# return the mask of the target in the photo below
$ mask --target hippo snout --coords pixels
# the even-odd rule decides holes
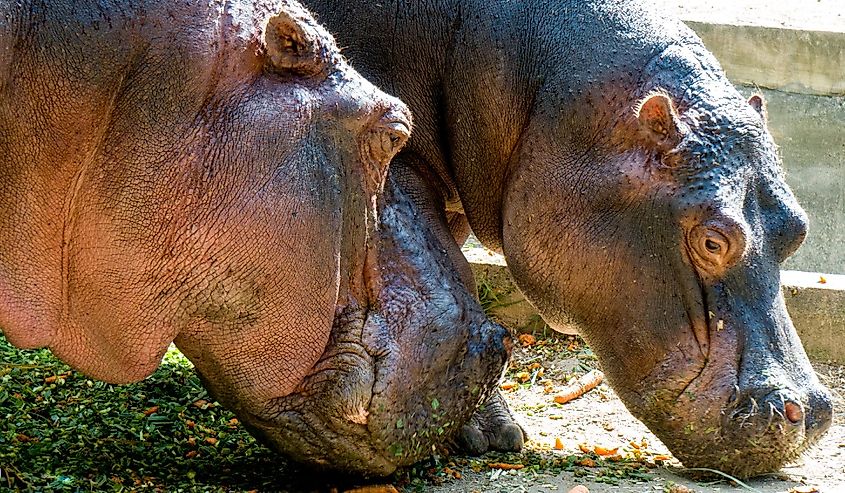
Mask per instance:
[[[788,435],[798,432],[802,437],[791,445],[802,448],[812,442],[829,428],[832,422],[833,410],[831,396],[826,389],[819,387],[803,394],[794,390],[761,388],[743,392],[735,401],[735,407],[726,413],[724,426],[726,430],[733,430],[739,434],[747,435],[751,438],[756,437],[763,437],[772,432],[774,439],[780,440],[782,435]]]
[[[665,441],[686,467],[699,467],[714,468],[738,476],[747,477],[775,470],[793,459],[816,442],[832,424],[833,414],[831,393],[818,382],[807,382],[803,388],[784,385],[777,388],[762,386],[735,389],[721,413],[720,423],[709,422],[706,412],[700,416],[702,427],[687,428],[694,433],[683,433],[665,437]]]

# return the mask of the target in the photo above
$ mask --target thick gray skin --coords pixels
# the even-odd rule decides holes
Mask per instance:
[[[165,0],[145,2],[0,2],[0,324],[11,343],[24,348],[47,347],[78,370],[112,383],[132,382],[150,375],[173,340],[193,362],[209,390],[271,446],[305,463],[367,474],[388,474],[398,466],[419,460],[457,431],[496,384],[506,360],[509,341],[503,328],[490,323],[450,267],[429,224],[415,220],[425,197],[410,197],[392,181],[383,192],[388,162],[408,138],[411,124],[406,106],[373,87],[346,64],[332,39],[298,3],[282,0],[211,3]]]
[[[599,357],[610,381],[633,414],[645,422],[687,466],[705,466],[744,476],[775,470],[813,444],[832,422],[831,394],[817,380],[785,309],[779,286],[779,264],[802,243],[808,220],[783,179],[776,148],[766,127],[762,100],[744,101],[698,38],[679,21],[663,17],[638,1],[441,0],[418,2],[350,0],[309,0],[309,4],[346,49],[345,53],[371,81],[407,102],[415,115],[415,136],[393,162],[391,174],[403,169],[424,177],[422,188],[411,193],[436,196],[436,210],[430,213],[440,232],[450,228],[456,240],[447,247],[453,263],[470,284],[458,247],[469,227],[487,247],[503,251],[517,283],[552,326],[574,318]]]

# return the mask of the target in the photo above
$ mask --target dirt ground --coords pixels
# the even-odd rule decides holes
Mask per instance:
[[[507,471],[476,467],[478,472],[468,467],[461,468],[461,479],[428,488],[432,493],[483,492],[566,492],[575,485],[586,485],[591,493],[616,492],[662,492],[685,491],[676,487],[682,485],[696,492],[756,491],[769,493],[794,491],[845,492],[845,421],[841,413],[836,416],[834,425],[819,444],[797,462],[784,468],[780,473],[747,481],[743,485],[722,481],[694,481],[673,458],[648,471],[652,479],[640,482],[635,478],[620,478],[616,485],[599,482],[608,480],[607,468],[578,468],[573,472],[559,472],[521,470]],[[505,394],[518,419],[530,436],[528,451],[539,451],[541,455],[562,457],[580,454],[578,443],[616,447],[624,454],[632,452],[631,442],[648,445],[640,449],[647,458],[670,453],[648,429],[631,415],[611,389],[605,383],[580,398],[563,405],[555,404],[540,382],[545,378],[560,387],[568,376],[581,374],[596,363],[582,354],[557,357],[553,351],[542,352],[534,348],[519,348],[515,350],[510,378],[520,370],[529,370],[537,362],[546,374],[540,379],[531,374],[532,380]],[[836,409],[842,409],[845,392],[845,367],[817,363],[816,369],[822,380],[835,392]],[[562,442],[563,450],[552,450],[556,438]]]

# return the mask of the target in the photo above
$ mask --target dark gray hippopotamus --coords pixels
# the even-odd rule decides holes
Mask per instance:
[[[486,247],[502,251],[518,284],[552,326],[574,319],[598,356],[611,384],[634,415],[648,425],[687,466],[705,466],[744,476],[775,470],[815,442],[832,423],[831,396],[815,376],[788,315],[779,287],[779,266],[801,243],[807,229],[807,218],[784,181],[776,146],[766,128],[764,103],[758,96],[746,101],[730,84],[714,58],[689,29],[638,1],[442,0],[419,2],[352,0],[307,0],[363,75],[410,105],[415,119],[415,135],[394,160],[389,172],[401,191],[412,198],[467,286],[472,278],[458,248],[471,229]]]
[[[406,106],[363,80],[342,58],[331,36],[297,3],[286,0],[215,1],[22,1],[0,1],[0,326],[11,343],[26,348],[47,347],[78,370],[108,382],[134,382],[152,373],[173,340],[195,365],[208,389],[269,445],[303,462],[368,474],[385,474],[430,454],[433,447],[455,433],[495,387],[507,359],[509,339],[503,328],[487,321],[405,191],[384,183],[389,160],[407,140],[412,123]],[[497,419],[478,416],[475,427]]]

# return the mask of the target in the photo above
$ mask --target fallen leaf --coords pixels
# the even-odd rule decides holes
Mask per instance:
[[[54,375],[55,376],[46,377],[44,380],[44,382],[48,384],[55,383],[58,377]]]
[[[198,451],[194,450],[189,450],[185,455],[185,457],[190,459],[195,457],[198,455]]]
[[[564,449],[564,445],[560,437],[556,437],[555,440],[554,445],[554,449],[557,450],[562,450]]]
[[[526,382],[531,379],[531,374],[527,372],[520,372],[516,374],[516,378],[522,382]]]
[[[822,284],[826,284],[827,283],[827,279],[823,276],[820,276],[818,282],[818,283]]]
[[[790,489],[788,493],[819,493],[819,491],[816,487],[808,485],[797,486]]]
[[[577,462],[577,464],[586,467],[594,467],[596,466],[596,462],[592,459],[588,457],[582,459]]]
[[[207,437],[205,440],[206,443],[213,446],[214,444],[215,446],[218,441],[218,439],[214,437]]]
[[[144,412],[144,416],[150,417],[149,416],[155,413],[159,410],[159,406],[156,405],[151,407]]]
[[[686,486],[672,483],[667,487],[666,493],[694,493],[694,491]]]

